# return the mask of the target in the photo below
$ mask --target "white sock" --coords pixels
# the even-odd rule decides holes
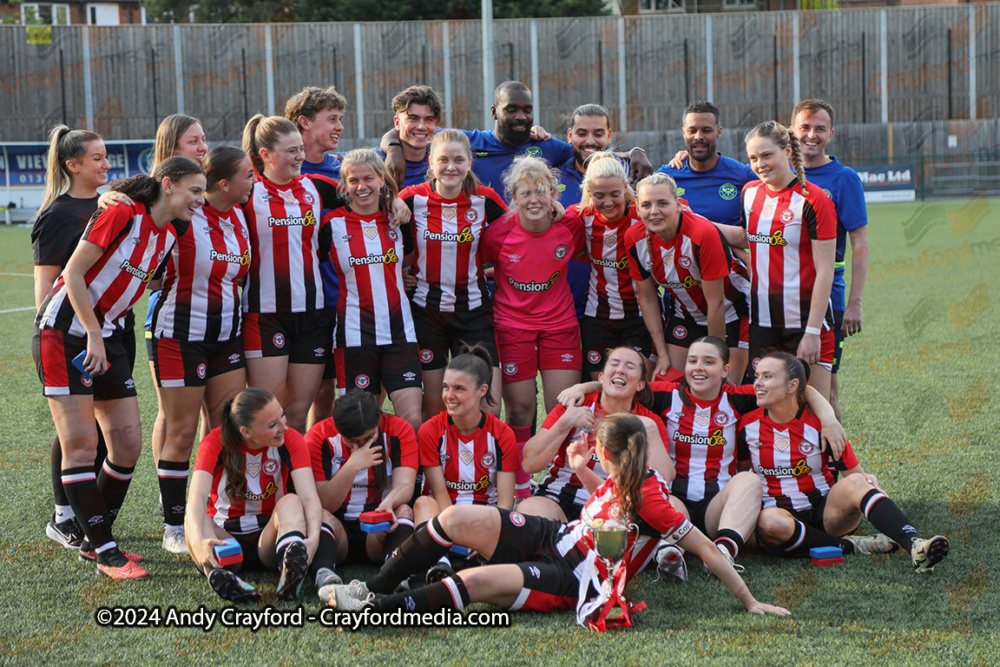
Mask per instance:
[[[55,523],[61,523],[67,520],[75,518],[75,513],[70,505],[55,505]]]

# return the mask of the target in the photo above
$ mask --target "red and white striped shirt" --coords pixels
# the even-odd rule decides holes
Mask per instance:
[[[302,436],[292,429],[285,430],[283,446],[251,449],[240,443],[238,465],[246,481],[246,490],[242,497],[231,498],[226,494],[227,474],[225,468],[220,428],[216,427],[202,440],[198,447],[195,470],[211,473],[213,478],[207,513],[218,525],[231,534],[247,534],[263,529],[273,512],[277,501],[289,492],[290,474],[293,470],[310,467],[309,453]]]
[[[325,306],[320,264],[320,248],[327,243],[320,241],[322,210],[339,208],[344,202],[335,181],[320,175],[298,177],[285,185],[278,185],[261,176],[254,186],[249,203],[245,207],[249,229],[252,258],[243,298],[243,311],[258,313],[299,313],[321,309]]]
[[[472,435],[462,435],[446,412],[442,412],[423,424],[419,431],[420,463],[422,467],[440,466],[444,476],[449,495],[453,504],[479,504],[493,506],[497,505],[497,472],[515,472],[520,466],[515,438],[509,426],[492,414],[483,412],[479,426]]]
[[[698,501],[721,490],[737,471],[738,451],[737,425],[742,415],[757,409],[753,385],[736,386],[724,384],[718,397],[712,401],[704,401],[687,392],[691,407],[684,404],[678,382],[651,382],[650,387],[654,396],[653,410],[659,414],[667,429],[670,456],[675,465],[676,476],[670,483],[671,492],[685,500]],[[740,450],[740,458],[747,459],[746,450]]]
[[[110,337],[115,329],[123,329],[127,312],[140,297],[162,264],[176,239],[175,232],[171,224],[159,229],[144,205],[137,202],[134,206],[121,205],[100,211],[89,223],[81,239],[96,244],[104,250],[103,255],[86,271],[84,278],[89,299],[104,337]],[[70,335],[81,337],[86,336],[86,331],[70,303],[63,275],[60,275],[39,310],[37,321],[39,328],[56,328]]]
[[[654,233],[647,244],[647,231],[643,225],[632,226],[626,234],[626,243],[633,261],[630,264],[631,276],[638,281],[651,277],[674,296],[675,312],[678,316],[688,316],[701,326],[707,326],[708,309],[701,281],[723,279],[725,321],[729,323],[748,315],[746,293],[750,286],[745,274],[741,275],[742,264],[733,258],[729,247],[713,223],[690,211],[682,211],[674,238],[667,244]]]
[[[392,474],[398,468],[403,467],[418,470],[418,453],[417,440],[410,423],[393,415],[383,414],[380,419],[378,440],[381,444],[386,467],[386,484],[380,493],[375,485],[375,468],[371,467],[360,471],[356,474],[351,487],[340,506],[335,512],[338,517],[348,520],[358,520],[362,512],[371,511],[383,502],[392,490]],[[337,431],[333,418],[329,418],[314,425],[304,437],[311,457],[313,474],[315,482],[322,482],[333,479],[353,453],[353,449]]]
[[[569,433],[561,444],[549,467],[547,474],[538,488],[537,495],[545,495],[558,498],[582,507],[590,495],[568,463],[567,450],[569,444],[578,439],[585,438],[590,446],[595,444],[593,432],[577,427]],[[631,414],[652,419],[658,428],[662,441],[666,444],[667,434],[663,424],[654,413],[637,403],[633,403]],[[586,396],[581,407],[591,410],[597,420],[606,414],[600,403],[601,392],[597,391]],[[547,416],[542,425],[542,429],[551,429],[567,409],[564,405],[558,404]],[[602,479],[608,478],[596,454],[592,454],[587,466]]]
[[[250,263],[249,235],[242,207],[235,206],[224,214],[206,203],[195,214],[190,223],[174,223],[179,238],[168,258],[161,295],[154,314],[153,329],[156,338],[170,338],[186,341],[228,341],[239,335],[241,322],[239,283],[248,272]]]
[[[583,208],[581,204],[577,204],[569,208],[583,219],[587,248],[587,258],[591,265],[587,300],[583,315],[608,320],[636,319],[641,317],[635,285],[629,268],[630,257],[625,240],[627,231],[636,224],[643,227],[634,205],[629,204],[623,216],[618,222],[611,224],[593,207]]]
[[[477,194],[470,197],[463,193],[454,199],[446,199],[437,192],[433,183],[423,183],[405,188],[399,196],[409,207],[413,214],[411,225],[414,231],[415,257],[413,262],[416,272],[417,286],[412,298],[415,305],[444,312],[462,312],[475,309],[490,301],[485,280],[477,255],[480,239],[487,225],[501,217],[507,210],[506,204],[494,190],[485,186],[478,186]]]
[[[807,405],[797,418],[785,423],[774,423],[762,407],[744,416],[739,423],[740,437],[749,449],[753,468],[762,480],[763,508],[778,507],[793,512],[808,510],[827,494],[834,482],[830,458],[822,446],[820,421]],[[842,456],[842,465],[845,470],[858,466],[858,461],[849,442]]]
[[[392,226],[389,214],[380,211],[370,215],[362,215],[345,206],[323,216],[332,236],[330,256],[338,275],[337,346],[341,348],[368,345],[389,345],[416,343],[416,335],[403,281],[403,258],[413,250],[408,224],[397,229]]]
[[[778,192],[771,191],[762,181],[745,184],[742,193],[741,224],[747,230],[751,259],[751,322],[762,327],[785,329],[805,328],[810,309],[812,290],[816,277],[811,240],[836,239],[837,219],[834,204],[819,186],[807,182],[808,195],[803,194],[801,184],[797,181]]]

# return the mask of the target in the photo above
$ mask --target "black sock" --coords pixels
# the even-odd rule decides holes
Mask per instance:
[[[796,520],[793,535],[789,540],[777,547],[791,555],[807,556],[810,549],[815,547],[830,546],[839,547],[844,550],[845,554],[853,552],[853,545],[848,541],[807,525]]]
[[[297,531],[290,531],[279,536],[276,545],[276,559],[280,570],[284,554],[288,547],[295,542],[304,542],[304,533]]]
[[[895,503],[882,492],[877,489],[873,489],[866,494],[861,503],[860,508],[873,526],[886,535],[908,552],[910,552],[913,538],[917,537],[916,531]]]
[[[96,551],[99,562],[103,562],[110,552],[119,553],[111,532],[111,524],[102,495],[98,488],[95,472],[88,466],[63,469],[63,483],[65,492],[92,549]]]
[[[714,543],[723,545],[730,553],[735,559],[745,544],[743,536],[737,531],[727,528],[718,530]]]
[[[58,436],[52,442],[50,457],[50,472],[55,505],[65,506],[69,504],[62,482],[62,456],[61,445]]]
[[[401,518],[397,520],[397,526],[395,530],[387,535],[385,542],[385,548],[387,556],[391,557],[394,553],[414,532],[413,520]]]
[[[387,561],[376,576],[366,584],[371,592],[384,594],[390,593],[404,580],[412,574],[425,570],[438,561],[441,556],[446,554],[452,545],[452,541],[447,536],[440,524],[439,519],[435,517],[414,534],[399,547],[398,553]]]
[[[97,430],[98,440],[94,466],[95,473],[99,475],[104,462],[108,457],[108,450],[105,437],[98,423]]]
[[[131,482],[135,467],[125,467],[114,464],[109,459],[105,459],[97,478],[97,485],[100,490],[106,507],[109,520],[109,529],[116,519],[126,496]]]
[[[315,580],[317,574],[320,569],[329,569],[331,572],[335,570],[337,558],[337,546],[333,529],[328,524],[322,523],[318,546],[312,562],[309,567],[308,571],[310,576]]]
[[[380,596],[376,597],[373,606],[374,611],[389,611],[402,608],[415,612],[436,611],[442,609],[454,609],[461,610],[470,603],[470,597],[467,589],[460,577],[455,576],[446,578],[441,581],[418,589],[397,594]]]
[[[179,462],[166,461],[161,459],[157,467],[158,478],[160,494],[163,501],[164,516],[164,523],[169,526],[183,527],[184,521],[187,483],[189,474],[189,461]]]

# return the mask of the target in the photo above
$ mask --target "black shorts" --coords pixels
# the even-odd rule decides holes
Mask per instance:
[[[244,313],[242,325],[243,347],[246,358],[276,357],[287,356],[290,363],[305,364],[326,364],[333,347],[333,326],[325,309],[301,313]]]
[[[796,356],[798,346],[804,334],[804,329],[781,329],[751,325],[750,330],[750,361],[748,365],[746,378],[752,383],[757,362],[770,350],[780,350],[792,355]],[[825,319],[821,327],[820,342],[820,356],[817,365],[826,369],[831,369],[834,357],[835,345],[835,339],[831,319],[828,323]]]
[[[691,523],[707,536],[708,534],[705,520],[708,507],[717,494],[717,492],[706,493],[706,496],[701,500],[696,501],[690,500],[678,493],[671,493],[672,496],[683,502],[689,513]]]
[[[335,351],[338,369],[337,382],[338,394],[342,395],[355,388],[361,389],[379,397],[383,385],[388,393],[411,387],[422,389],[421,369],[418,354],[418,346],[414,342],[397,345],[339,348]]]
[[[134,370],[137,350],[135,328],[135,317],[134,312],[131,308],[126,315],[124,329],[122,335],[123,344],[125,348],[126,354],[129,360],[130,367]]]
[[[489,564],[514,564],[530,561],[549,560],[561,558],[555,549],[562,523],[541,517],[522,514],[516,511],[498,509],[501,517],[501,527],[497,545],[492,556],[488,561]]]
[[[70,395],[91,395],[97,401],[114,400],[136,396],[135,382],[132,377],[132,368],[124,342],[123,331],[115,330],[112,335],[103,339],[106,357],[109,364],[108,370],[88,380],[72,361],[79,353],[86,350],[87,338],[73,336],[51,328],[39,330],[36,326],[32,338],[32,351],[38,375],[43,385],[43,395],[50,397]]]
[[[209,379],[246,367],[241,338],[237,337],[228,341],[220,342],[190,342],[167,338],[152,339],[154,358],[155,379],[159,387],[205,387]]]
[[[845,338],[843,328],[844,311],[833,310],[834,322],[834,333],[835,341],[834,358],[831,372],[835,374],[839,371],[843,352],[843,346]]]
[[[539,488],[534,495],[546,498],[556,503],[562,510],[569,522],[579,519],[582,511],[582,506],[575,503],[573,499],[577,490],[576,487],[567,487],[568,491],[566,495],[559,495],[548,493],[544,488]]]
[[[605,352],[609,349],[620,347],[628,347],[634,349],[648,359],[653,351],[652,339],[641,317],[633,319],[607,320],[596,317],[584,317],[581,322],[581,334],[584,356],[583,369],[585,373],[599,372],[603,369]]]
[[[696,340],[708,335],[707,326],[698,325],[692,318],[673,314],[669,328],[665,329],[665,343],[682,347],[686,349]],[[726,341],[729,348],[749,349],[749,317],[736,319],[726,324]]]
[[[792,516],[797,520],[811,527],[821,530],[826,531],[824,524],[824,514],[827,496],[823,496],[814,501],[809,509],[791,512]]]
[[[242,534],[233,534],[232,536],[241,546],[243,559],[240,571],[257,570],[265,570],[267,569],[261,561],[259,553],[259,542],[263,530],[255,532]]]
[[[447,365],[449,351],[452,356],[458,355],[463,344],[471,346],[478,344],[483,346],[489,352],[494,366],[499,368],[499,357],[494,328],[492,308],[488,304],[474,310],[461,312],[443,312],[433,309],[426,309],[411,303],[413,320],[419,346],[419,358],[423,370],[434,370],[443,368]]]

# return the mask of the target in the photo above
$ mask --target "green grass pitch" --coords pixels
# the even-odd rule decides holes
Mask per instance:
[[[45,538],[44,527],[52,509],[47,454],[54,428],[30,356],[32,288],[29,229],[0,227],[0,568],[0,664],[140,664],[149,663],[475,665],[502,664],[729,664],[790,665],[910,663],[915,664],[992,664],[1000,653],[1000,596],[995,582],[1000,572],[992,560],[1000,531],[1000,473],[988,460],[1000,423],[997,409],[1000,317],[994,299],[1000,300],[1000,200],[974,199],[959,201],[870,205],[871,264],[864,303],[864,332],[848,341],[841,376],[844,425],[863,463],[924,535],[941,531],[951,539],[951,554],[933,576],[916,576],[906,558],[849,557],[843,565],[826,568],[750,554],[741,559],[747,584],[758,599],[790,607],[789,618],[751,616],[721,584],[702,575],[697,557],[689,556],[689,582],[668,586],[643,573],[630,587],[630,598],[648,602],[631,629],[597,634],[575,626],[573,613],[514,615],[510,629],[367,629],[353,634],[311,623],[299,628],[238,629],[100,628],[94,611],[107,605],[220,610],[224,606],[189,562],[161,550],[156,478],[150,453],[143,454],[115,534],[123,545],[146,556],[151,580],[114,583]],[[146,436],[156,409],[150,378],[141,355],[136,374]],[[265,593],[264,605],[273,604],[276,575],[251,575]],[[305,584],[301,604],[308,614],[320,611],[311,584]],[[368,576],[374,569],[353,566],[344,576]],[[299,605],[285,602],[278,609],[294,611]]]

